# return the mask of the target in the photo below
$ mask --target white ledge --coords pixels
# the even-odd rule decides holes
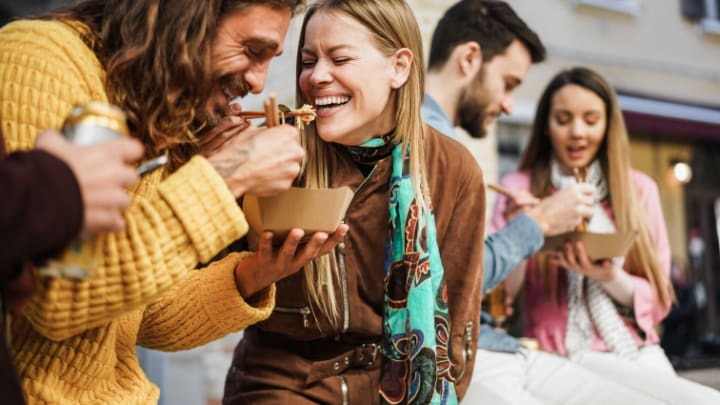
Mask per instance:
[[[720,35],[720,20],[716,19],[704,18],[699,23],[701,28],[703,32],[707,34]]]
[[[713,125],[720,125],[720,110],[711,108],[686,104],[680,102],[676,102],[650,99],[641,97],[622,94],[618,94],[617,98],[622,111],[639,113],[656,116],[673,118],[683,120],[700,122]]]
[[[589,6],[601,9],[617,12],[635,17],[637,17],[640,13],[640,0],[575,0],[576,4],[581,5]]]

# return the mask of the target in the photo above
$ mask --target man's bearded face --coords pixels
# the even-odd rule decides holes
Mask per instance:
[[[500,114],[499,102],[497,107],[492,107],[492,98],[486,86],[485,79],[486,79],[485,68],[482,67],[471,84],[465,88],[460,98],[457,108],[456,114],[457,120],[456,124],[461,127],[471,136],[477,138],[483,138],[487,133],[487,128]]]

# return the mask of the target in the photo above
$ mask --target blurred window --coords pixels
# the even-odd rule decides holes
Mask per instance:
[[[523,123],[498,122],[497,132],[498,136],[498,179],[509,173],[518,170],[518,165],[528,141],[531,130],[531,125]]]
[[[720,35],[720,0],[681,0],[680,4],[682,16],[693,21],[697,22],[705,33]]]

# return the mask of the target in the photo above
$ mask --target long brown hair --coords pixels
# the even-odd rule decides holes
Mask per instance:
[[[211,42],[223,17],[254,3],[269,4],[278,7],[287,7],[297,12],[304,4],[303,0],[84,0],[71,7],[51,14],[45,18],[58,20],[68,23],[78,31],[87,45],[91,48],[106,71],[105,85],[109,101],[125,110],[131,132],[144,143],[148,157],[168,152],[173,168],[177,168],[195,153],[195,131],[202,126],[205,115],[205,104],[212,90]]]
[[[328,11],[339,12],[349,16],[364,26],[375,40],[375,46],[386,55],[391,55],[401,48],[407,48],[414,54],[409,76],[405,84],[395,91],[394,103],[396,128],[396,142],[402,142],[404,150],[409,147],[409,161],[410,173],[414,181],[416,200],[423,207],[429,206],[426,177],[425,156],[425,133],[420,114],[420,109],[424,88],[424,77],[422,41],[417,22],[410,8],[404,0],[320,0],[310,6],[304,18],[298,49],[301,50],[305,41],[305,29],[310,18],[319,11]],[[306,282],[309,298],[333,324],[337,324],[339,316],[334,289],[334,285],[338,279],[336,258],[331,254],[314,261],[305,267]],[[308,188],[320,188],[329,187],[332,181],[331,175],[335,172],[337,158],[335,150],[319,138],[314,123],[307,127],[303,139],[307,151],[303,185]],[[296,75],[298,79],[302,69],[302,54],[298,52]],[[296,91],[299,104],[305,103],[297,80],[298,85]]]
[[[550,168],[553,151],[551,140],[548,134],[552,98],[560,89],[569,84],[574,84],[591,91],[603,100],[605,106],[607,124],[604,138],[597,154],[604,175],[608,182],[608,193],[617,228],[622,231],[637,230],[639,236],[627,256],[625,268],[629,273],[648,279],[662,305],[667,308],[674,298],[673,290],[665,275],[666,271],[662,269],[646,219],[646,215],[638,203],[634,186],[630,175],[629,138],[616,94],[612,86],[599,74],[586,68],[576,67],[559,73],[552,79],[542,94],[537,109],[529,143],[521,160],[520,170],[530,172],[531,193],[543,197],[548,196],[552,191]],[[541,264],[545,262],[542,257],[537,256],[533,259]]]

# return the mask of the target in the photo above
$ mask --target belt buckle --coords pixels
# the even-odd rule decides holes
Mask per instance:
[[[360,346],[364,349],[371,349],[370,360],[368,363],[368,366],[372,366],[376,360],[379,349],[379,345],[375,343],[370,343],[368,344],[363,344]]]

